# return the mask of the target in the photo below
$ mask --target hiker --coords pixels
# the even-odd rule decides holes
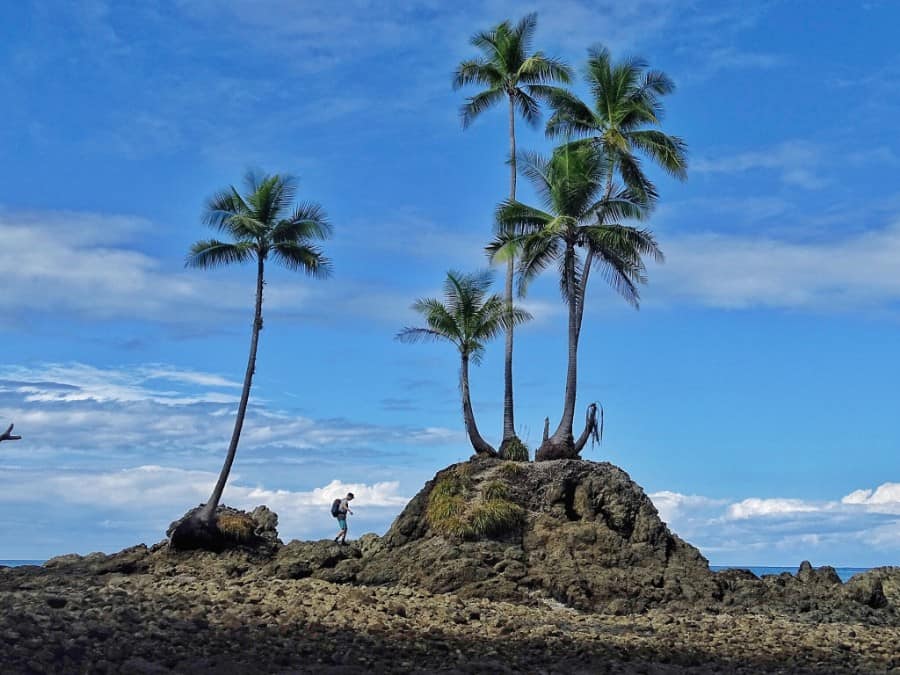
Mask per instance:
[[[350,510],[349,503],[354,497],[353,492],[348,492],[346,496],[343,500],[339,499],[334,500],[331,511],[333,516],[338,520],[339,529],[338,535],[334,537],[334,541],[342,544],[346,544],[347,526],[346,517],[348,513],[353,514],[352,510]]]

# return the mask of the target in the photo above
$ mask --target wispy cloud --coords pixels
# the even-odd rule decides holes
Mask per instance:
[[[795,564],[802,559],[819,559],[820,563],[859,565],[883,564],[884,560],[900,553],[900,483],[886,482],[874,489],[856,490],[840,499],[817,501],[793,498],[748,498],[738,501],[662,491],[650,495],[664,520],[680,535],[698,546],[716,561],[722,563],[771,564],[775,561]],[[821,559],[825,556],[843,555],[843,560]]]
[[[759,169],[778,171],[781,180],[784,184],[810,190],[817,190],[827,186],[830,182],[820,174],[825,155],[823,148],[819,144],[800,140],[790,140],[771,147],[712,158],[699,158],[692,163],[691,171],[711,174],[720,173],[725,174],[742,173]]]
[[[869,311],[893,308],[900,299],[900,278],[896,273],[897,261],[900,257],[900,224],[827,241],[792,242],[766,237],[712,233],[667,237],[663,244],[668,258],[666,264],[652,269],[653,282],[644,295],[651,302],[691,302],[713,307],[733,309],[760,307],[810,309],[818,311]]]

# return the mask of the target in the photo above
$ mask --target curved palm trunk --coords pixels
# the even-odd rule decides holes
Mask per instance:
[[[509,441],[516,438],[514,423],[513,380],[512,370],[513,348],[513,323],[510,319],[505,336],[504,381],[504,410],[502,448]],[[510,166],[510,200],[514,201],[516,197],[516,151],[514,101],[511,93],[509,99]],[[513,305],[513,293],[514,257],[510,256],[507,263],[505,286],[505,299],[510,315]]]
[[[568,314],[568,350],[567,371],[563,413],[558,428],[550,438],[548,443],[571,452],[574,448],[573,425],[577,386],[577,359],[579,318],[579,305],[575,287],[575,253],[573,244],[567,242],[565,265],[565,273],[567,278]]]
[[[219,503],[234,460],[247,408],[252,380],[255,371],[256,357],[260,331],[262,327],[262,311],[264,276],[264,261],[261,256],[258,260],[258,270],[255,311],[249,357],[244,379],[243,387],[231,440],[225,461],[216,484],[210,497],[200,514],[200,519],[205,522],[210,522]]]
[[[461,358],[460,381],[460,387],[462,398],[463,416],[466,429],[473,447],[478,454],[487,454],[491,456],[496,456],[496,451],[481,436],[477,428],[471,403],[469,388],[469,358],[468,354],[462,354]]]

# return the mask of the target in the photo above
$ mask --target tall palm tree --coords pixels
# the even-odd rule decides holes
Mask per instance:
[[[511,308],[496,294],[488,295],[491,284],[491,276],[489,272],[466,275],[450,270],[445,281],[443,302],[433,298],[418,299],[411,307],[424,316],[427,327],[406,327],[395,336],[400,342],[413,343],[431,340],[440,340],[452,342],[460,352],[461,362],[459,383],[465,427],[471,443],[477,454],[496,456],[496,451],[479,433],[472,408],[469,387],[469,362],[480,363],[487,341],[494,338],[512,323],[520,324],[532,318],[529,313],[516,307]]]
[[[540,116],[539,101],[547,99],[554,92],[553,82],[568,83],[571,78],[571,69],[560,60],[546,56],[539,51],[530,54],[537,23],[536,12],[527,15],[514,26],[507,20],[490,30],[476,33],[469,42],[481,52],[480,57],[461,62],[454,75],[454,89],[473,84],[486,88],[468,99],[460,110],[463,127],[467,128],[481,113],[506,99],[508,103],[509,127],[510,200],[516,199],[516,143],[515,124],[516,110],[532,127],[538,123]],[[505,336],[503,441],[501,450],[516,437],[514,421],[512,361],[513,345],[513,322],[509,321]],[[504,252],[506,266],[505,301],[510,312],[513,304],[513,281],[516,252],[514,247],[508,247]]]
[[[665,111],[660,98],[673,92],[676,86],[664,72],[649,69],[645,61],[635,57],[614,63],[608,49],[599,46],[589,50],[589,58],[583,75],[593,97],[592,107],[568,90],[557,88],[548,91],[547,98],[554,111],[546,126],[547,136],[569,139],[580,137],[601,149],[604,157],[611,165],[607,178],[607,195],[616,173],[631,191],[645,200],[652,201],[658,197],[656,187],[644,173],[639,155],[643,155],[672,176],[684,181],[687,174],[686,144],[680,137],[668,135],[658,129]]]
[[[595,430],[596,419],[590,415],[584,432],[575,440],[573,430],[577,382],[577,355],[589,277],[594,269],[631,305],[639,306],[639,284],[647,283],[643,255],[662,262],[663,256],[651,232],[620,223],[626,219],[644,219],[652,205],[644,193],[609,182],[610,163],[600,148],[583,144],[562,146],[548,159],[535,154],[523,154],[520,159],[524,176],[529,178],[544,202],[544,209],[509,200],[499,206],[497,216],[500,233],[494,246],[502,246],[505,238],[516,236],[522,240],[522,255],[519,267],[521,284],[525,284],[554,262],[560,271],[560,290],[568,308],[568,359],[563,414],[554,435],[546,438],[536,454],[536,460],[576,457]]]
[[[203,218],[205,223],[227,235],[232,241],[213,239],[198,241],[192,245],[186,259],[186,266],[205,269],[256,261],[257,271],[255,308],[249,356],[233,431],[224,464],[212,493],[199,515],[199,520],[208,524],[212,522],[234,460],[246,412],[252,380],[255,371],[259,335],[263,325],[262,313],[265,265],[269,261],[319,279],[329,277],[331,265],[316,243],[327,238],[332,230],[319,204],[304,202],[293,205],[296,192],[295,181],[291,176],[247,174],[245,181],[247,191],[242,195],[233,186],[217,193],[208,200]]]

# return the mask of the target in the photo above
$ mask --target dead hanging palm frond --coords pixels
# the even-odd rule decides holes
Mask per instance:
[[[580,453],[589,438],[591,441],[591,447],[602,442],[604,427],[604,410],[602,406],[599,402],[593,402],[587,408],[586,413],[585,428],[581,435],[576,441],[574,447],[576,453]]]
[[[7,429],[0,436],[0,441],[9,440],[20,440],[21,436],[17,435],[13,435],[12,432],[14,425],[11,423]]]

